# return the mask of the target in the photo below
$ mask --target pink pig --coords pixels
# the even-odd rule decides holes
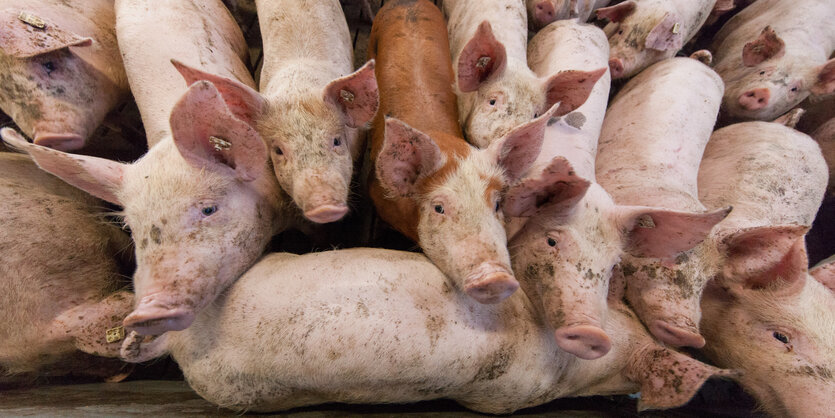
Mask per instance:
[[[255,108],[240,91],[239,85],[255,85],[242,61],[247,52],[239,29],[219,0],[196,2],[182,0],[117,1],[117,28],[130,79],[152,146],[147,154],[131,165],[101,159],[67,154],[30,144],[8,129],[2,132],[4,140],[29,152],[41,167],[89,193],[123,207],[124,221],[131,229],[136,248],[137,269],[134,275],[136,307],[123,324],[146,335],[187,328],[198,311],[207,305],[259,257],[272,236],[287,227],[293,213],[272,172],[266,148],[252,123]],[[209,73],[217,74],[212,81],[197,81],[189,89],[182,76],[191,79]],[[169,62],[173,59],[204,65],[200,70]]]
[[[445,0],[443,9],[448,17],[448,30],[456,79],[459,115],[465,136],[469,142],[480,148],[485,148],[505,135],[514,128],[543,114],[556,103],[561,103],[555,113],[560,116],[568,113],[582,104],[597,81],[605,71],[605,67],[589,71],[569,70],[537,77],[527,66],[526,49],[527,32],[525,6],[523,0],[512,0],[500,2],[484,2],[476,0]]]
[[[526,0],[526,6],[528,13],[528,24],[531,31],[539,31],[550,23],[557,20],[572,19],[577,19],[578,22],[586,22],[589,18],[594,10],[607,6],[612,0]]]
[[[604,29],[609,39],[611,50],[609,65],[613,79],[631,77],[650,65],[661,60],[673,57],[699,30],[707,18],[716,0],[628,0],[613,6],[597,9],[597,17],[607,18],[610,22]]]
[[[826,165],[815,142],[807,136],[780,124],[764,122],[747,122],[728,126],[713,133],[705,151],[699,174],[699,198],[708,207],[734,206],[732,214],[717,227],[711,237],[717,248],[717,273],[703,294],[701,330],[707,341],[703,351],[710,360],[721,366],[737,368],[743,372],[739,380],[743,387],[757,399],[766,411],[775,416],[832,417],[832,408],[826,408],[835,394],[835,286],[831,266],[808,272],[804,238],[824,195],[827,177]]]
[[[771,120],[784,113],[810,95],[821,95],[835,92],[835,59],[829,59],[835,48],[835,8],[830,0],[760,0],[743,10],[728,21],[716,35],[713,42],[715,69],[727,84],[722,106],[728,120],[748,119]]]
[[[0,23],[3,27],[0,44],[0,108],[13,119],[23,132],[38,144],[66,151],[79,150],[109,112],[129,96],[129,88],[116,40],[113,0],[90,0],[71,2],[52,0],[5,0],[0,3]]]
[[[102,202],[41,170],[27,156],[5,152],[0,154],[0,210],[3,214],[0,221],[0,310],[0,383],[30,379],[40,374],[58,376],[70,373],[104,377],[116,380],[124,378],[123,363],[113,358],[118,356],[122,338],[106,339],[107,330],[120,327],[123,318],[132,310],[133,294],[121,289],[126,284],[119,281],[121,261],[129,261],[131,246],[129,237],[118,226],[106,224],[100,216]]]

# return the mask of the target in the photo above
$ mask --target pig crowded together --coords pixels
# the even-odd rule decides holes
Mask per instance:
[[[835,417],[835,409],[825,407],[835,395],[835,257],[826,232],[814,241],[824,256],[813,258],[807,250],[807,233],[831,230],[835,149],[835,6],[832,0],[392,0],[376,1],[297,0],[0,0],[0,108],[11,120],[0,132],[0,386],[31,384],[44,376],[81,375],[114,382],[130,377],[131,365],[170,355],[193,390],[213,404],[236,411],[275,411],[326,403],[406,403],[445,398],[478,412],[504,414],[567,397],[638,394],[638,410],[685,406],[710,378],[736,381],[769,416]],[[106,119],[135,100],[147,146],[142,155],[119,160],[96,154],[92,138]],[[317,243],[319,251],[283,252],[276,240],[291,232]],[[336,224],[371,230],[365,237],[346,242]],[[239,11],[257,13],[256,35],[241,29]],[[362,11],[358,22],[345,18],[349,6]],[[371,27],[362,38],[350,26]]]

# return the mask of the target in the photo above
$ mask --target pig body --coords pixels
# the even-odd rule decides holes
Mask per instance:
[[[686,402],[709,375],[725,373],[662,347],[653,341],[625,306],[613,304],[609,329],[617,343],[611,356],[594,362],[583,361],[560,350],[540,323],[523,293],[516,293],[500,305],[480,305],[459,291],[433,264],[420,254],[361,248],[301,255],[271,254],[262,259],[188,329],[147,342],[130,337],[122,352],[134,360],[143,360],[169,351],[182,368],[190,385],[202,396],[220,406],[238,410],[273,411],[328,402],[365,403],[399,403],[450,397],[470,409],[491,413],[506,413],[561,397],[633,392],[642,389],[641,408],[667,408]],[[339,275],[338,283],[329,279]]]
[[[258,129],[268,146],[278,180],[309,220],[322,223],[340,220],[348,211],[347,201],[354,161],[364,148],[356,130],[371,120],[378,106],[377,90],[373,62],[352,74],[353,56],[351,37],[339,1],[331,0],[301,4],[294,0],[257,2],[260,26],[264,42],[264,61],[260,82],[264,110],[257,123]]]
[[[23,132],[38,144],[66,151],[79,150],[109,112],[129,96],[129,88],[116,40],[113,0],[87,0],[72,3],[54,0],[5,0],[0,3],[0,18],[4,27],[4,33],[0,40],[0,108],[13,119]]]
[[[528,21],[529,29],[533,31],[539,31],[550,23],[557,20],[574,19],[578,22],[582,23],[588,21],[594,10],[607,6],[612,0],[526,0],[526,6],[528,13]]]
[[[829,168],[828,194],[832,195],[835,194],[835,117],[827,121],[818,127],[811,135],[819,145]]]
[[[698,200],[697,178],[703,151],[710,137],[722,99],[723,83],[719,76],[708,67],[695,60],[683,57],[666,60],[652,65],[624,86],[610,106],[603,125],[596,165],[599,182],[619,204],[655,206],[681,211],[706,212],[705,208]],[[698,328],[700,315],[699,300],[705,284],[716,273],[711,267],[714,259],[712,242],[705,242],[671,260],[654,259],[625,256],[621,262],[619,271],[626,276],[626,297],[638,315],[656,337],[667,344],[701,347],[704,343]]]
[[[106,224],[99,216],[102,202],[41,170],[27,156],[11,153],[1,153],[0,160],[3,175],[0,181],[0,209],[4,215],[0,221],[0,301],[0,381],[21,375],[59,375],[71,373],[112,377],[118,374],[123,362],[93,356],[118,357],[121,341],[109,342],[105,339],[106,330],[119,327],[123,318],[132,310],[133,294],[122,289],[126,285],[120,279],[120,261],[127,261],[131,245],[129,237],[115,225]]]
[[[713,133],[705,151],[699,174],[700,200],[708,207],[734,206],[733,212],[713,233],[722,257],[717,275],[709,284],[703,295],[701,329],[707,341],[703,351],[710,360],[724,367],[733,367],[742,370],[741,385],[759,401],[767,412],[776,416],[832,416],[830,409],[818,407],[828,403],[835,393],[832,371],[835,367],[835,291],[830,269],[816,270],[809,274],[803,236],[811,223],[824,194],[827,176],[825,163],[815,142],[805,135],[779,124],[763,122],[747,122],[728,126]]]
[[[743,10],[728,21],[716,35],[711,49],[714,53],[715,70],[721,75],[727,86],[723,100],[723,112],[728,120],[771,120],[784,113],[811,94],[826,94],[835,91],[835,60],[829,59],[835,48],[835,10],[829,0],[804,0],[799,2],[784,0],[761,0]]]
[[[98,197],[122,206],[125,223],[130,227],[136,247],[135,309],[125,320],[125,326],[150,335],[188,326],[198,311],[240,275],[260,256],[272,235],[286,228],[292,217],[287,200],[270,169],[267,151],[252,122],[254,111],[241,96],[242,85],[254,85],[235,47],[243,44],[239,30],[220,2],[194,2],[182,0],[144,2],[134,0],[117,2],[117,26],[128,71],[143,117],[149,125],[149,142],[154,143],[147,154],[131,165],[96,158],[70,155],[29,144],[10,129],[2,131],[5,142],[28,152],[41,167]],[[204,65],[203,72],[180,63],[172,65],[173,58]],[[214,82],[196,80],[188,90],[186,81],[211,73]],[[146,36],[165,36],[165,42],[147,42]]]
[[[598,17],[606,17],[611,21],[604,29],[609,39],[611,51],[609,65],[613,79],[631,77],[653,63],[672,57],[696,34],[708,17],[717,0],[629,0],[613,6],[596,10]]]
[[[525,3],[521,0],[505,0],[494,2],[484,2],[472,0],[444,0],[444,11],[447,16],[451,51],[455,68],[458,103],[461,124],[467,140],[478,147],[485,148],[501,138],[514,128],[543,114],[559,101],[558,116],[568,113],[583,103],[597,80],[601,77],[605,70],[579,71],[575,70],[539,77],[527,67],[526,44],[527,36]]]

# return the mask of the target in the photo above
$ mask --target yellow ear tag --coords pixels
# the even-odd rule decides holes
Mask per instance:
[[[27,24],[38,29],[44,29],[46,25],[44,21],[40,18],[34,15],[24,11],[21,11],[18,16],[18,19]]]
[[[106,331],[106,339],[107,343],[112,343],[120,341],[125,338],[125,330],[123,326],[119,326],[114,328],[108,329]]]
[[[212,144],[215,151],[222,151],[230,149],[232,145],[232,143],[222,138],[215,136],[210,136],[208,141]]]

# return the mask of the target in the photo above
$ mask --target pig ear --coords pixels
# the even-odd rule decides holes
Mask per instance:
[[[388,116],[385,122],[385,131],[384,144],[376,162],[376,171],[377,177],[386,191],[392,195],[402,197],[409,197],[418,192],[416,186],[419,180],[434,173],[441,168],[444,163],[444,159],[438,145],[427,135],[399,120]]]
[[[599,68],[601,69],[591,71],[571,70],[559,72],[548,79],[545,86],[547,106],[550,107],[556,103],[561,103],[556,112],[555,116],[562,116],[574,110],[586,101],[596,83],[605,73],[608,68]]]
[[[249,86],[239,81],[209,73],[203,71],[189,66],[175,59],[171,59],[171,62],[184,78],[187,85],[191,85],[198,81],[203,80],[209,81],[217,88],[230,111],[239,119],[254,126],[256,121],[266,108],[266,102],[258,92]]]
[[[516,127],[503,137],[489,146],[488,151],[495,154],[497,163],[504,171],[506,178],[510,182],[514,182],[520,179],[530,167],[539,155],[543,142],[544,130],[548,121],[555,113],[560,104],[555,104],[546,112],[537,118]]]
[[[555,205],[559,205],[568,209],[572,208],[585,194],[590,184],[588,180],[577,176],[569,161],[559,156],[554,158],[546,168],[536,177],[528,178],[510,188],[504,197],[503,209],[506,215],[513,217],[524,217],[531,216],[541,209]]]
[[[482,83],[499,76],[503,73],[506,66],[506,51],[504,45],[494,37],[489,21],[482,21],[472,39],[466,44],[459,57],[458,64],[458,89],[463,92],[469,92],[477,90]]]
[[[722,274],[726,280],[739,283],[746,288],[755,289],[787,285],[784,290],[798,289],[797,284],[802,284],[808,270],[808,264],[804,241],[804,236],[809,227],[798,225],[784,225],[747,228],[725,235],[719,248],[726,256]]]
[[[0,132],[4,142],[12,148],[28,153],[37,164],[44,170],[60,178],[66,182],[99,198],[118,205],[122,205],[117,194],[122,185],[123,176],[126,165],[113,161],[100,158],[67,153],[30,143],[11,128],[3,128]]]
[[[194,83],[175,105],[171,112],[170,121],[174,141],[179,151],[186,161],[198,168],[206,167],[227,172],[236,176],[243,181],[251,181],[257,178],[263,169],[268,157],[266,148],[261,138],[251,125],[237,118],[227,106],[214,84],[205,80]]]
[[[781,57],[785,52],[785,43],[770,26],[766,26],[756,40],[746,43],[743,49],[743,64],[748,67],[755,66],[769,59]]]
[[[630,356],[625,369],[625,374],[628,379],[640,384],[640,397],[637,410],[642,411],[650,409],[667,409],[681,406],[690,401],[707,379],[711,377],[736,377],[740,373],[729,370],[721,369],[708,365],[683,354],[655,344],[650,344],[636,351]]]
[[[680,26],[682,20],[677,15],[667,12],[664,17],[647,35],[645,43],[646,48],[664,51],[678,51],[684,46],[684,35]]]
[[[375,61],[371,60],[354,73],[332,81],[324,89],[324,100],[340,109],[343,115],[343,119],[349,127],[356,128],[364,125],[374,117],[379,105],[378,87],[375,75]]]
[[[120,351],[120,358],[124,361],[131,363],[137,363],[149,361],[167,354],[168,352],[168,345],[167,341],[170,334],[166,333],[158,336],[144,336],[139,334],[135,331],[131,331],[123,342]]]
[[[823,66],[816,68],[816,80],[810,90],[812,94],[819,95],[829,94],[835,92],[835,58],[828,60]]]
[[[596,9],[596,14],[599,19],[605,18],[612,22],[620,22],[635,11],[636,7],[635,1],[628,0],[613,6]]]
[[[628,232],[626,250],[632,256],[670,259],[682,252],[689,250],[704,240],[715,225],[724,219],[731,211],[730,207],[720,209],[710,212],[700,213],[675,211],[655,208],[622,206],[618,209]]]
[[[772,122],[778,123],[791,128],[795,128],[795,127],[805,113],[804,109],[798,107],[793,109],[777,118]]]
[[[6,54],[18,58],[27,58],[51,52],[72,46],[90,46],[93,40],[63,29],[55,24],[43,20],[32,13],[13,9],[7,9],[0,12],[0,24],[4,28],[0,33],[0,48]]]
[[[835,292],[835,257],[831,257],[813,268],[810,272],[814,279],[815,279],[833,292]]]

